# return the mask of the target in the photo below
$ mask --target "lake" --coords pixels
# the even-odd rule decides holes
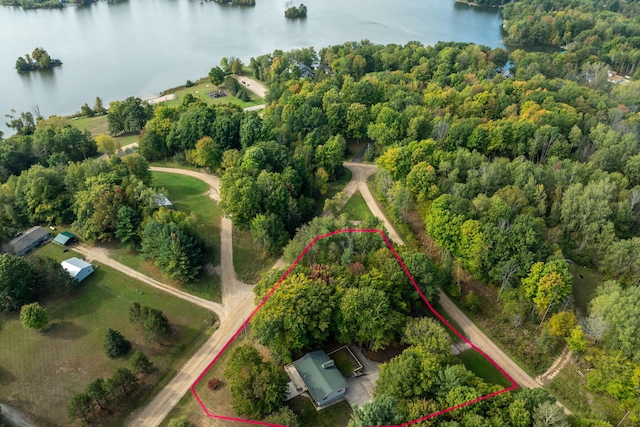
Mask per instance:
[[[256,7],[245,7],[194,0],[125,0],[116,2],[101,1],[88,6],[48,10],[25,10],[15,7],[0,7],[0,112],[3,116],[11,110],[26,111],[37,105],[45,117],[53,114],[64,115],[76,112],[85,102],[92,106],[97,95],[106,103],[132,95],[149,98],[168,88],[202,77],[225,56],[236,56],[248,64],[249,58],[274,51],[313,46],[318,50],[324,46],[365,39],[382,44],[393,43],[402,44],[416,39],[426,45],[449,40],[479,43],[493,47],[502,46],[500,27],[501,19],[498,8],[472,7],[449,0],[304,0],[309,10],[307,19],[291,20],[284,18],[285,0],[256,0]],[[14,68],[17,57],[32,52],[35,47],[44,47],[51,56],[62,60],[63,65],[53,70],[19,75]]]

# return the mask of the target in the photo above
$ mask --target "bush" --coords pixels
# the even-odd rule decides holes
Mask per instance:
[[[221,384],[221,381],[217,378],[212,378],[207,381],[207,387],[213,390],[217,389]]]
[[[153,363],[149,359],[147,355],[137,349],[132,356],[130,361],[132,368],[135,373],[142,374],[148,374],[154,371]]]
[[[469,291],[464,298],[464,305],[470,310],[475,312],[479,307],[480,305],[480,300],[473,290]]]
[[[192,423],[188,421],[187,417],[181,416],[183,417],[175,418],[171,419],[168,425],[168,427],[192,427]]]
[[[187,80],[185,84],[186,89],[187,88],[195,86],[195,85],[191,80]]]
[[[126,340],[124,336],[118,331],[109,328],[105,337],[104,344],[104,350],[108,357],[113,358],[125,355],[130,351],[131,347],[130,341]]]
[[[20,314],[20,320],[24,328],[29,329],[41,330],[45,329],[49,322],[48,317],[43,307],[41,307],[39,303],[36,302],[34,303],[22,306]]]
[[[244,102],[248,102],[251,100],[245,88],[240,88],[236,95],[238,99],[239,99]]]

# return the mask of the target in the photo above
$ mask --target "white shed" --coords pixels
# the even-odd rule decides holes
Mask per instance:
[[[94,271],[93,266],[89,263],[76,257],[72,257],[62,262],[61,264],[64,270],[68,272],[72,278],[80,282],[90,275]]]

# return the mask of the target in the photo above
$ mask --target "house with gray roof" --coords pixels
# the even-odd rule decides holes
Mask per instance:
[[[45,242],[50,238],[49,232],[41,226],[34,226],[9,242],[8,247],[9,252],[19,256],[23,255]]]
[[[310,394],[315,407],[319,410],[338,402],[344,399],[347,387],[346,381],[336,366],[334,362],[323,350],[319,350],[307,354],[286,367],[285,368],[291,379],[293,384],[297,384],[297,388],[302,388]]]

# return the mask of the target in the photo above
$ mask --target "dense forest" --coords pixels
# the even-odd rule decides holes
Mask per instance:
[[[581,399],[613,399],[612,409],[581,409],[570,422],[580,426],[615,426],[626,413],[630,424],[640,420],[640,257],[640,84],[638,79],[638,2],[573,0],[559,1],[524,0],[504,6],[507,43],[563,45],[564,51],[552,53],[513,51],[464,43],[377,45],[366,40],[313,50],[278,51],[250,59],[253,75],[268,85],[267,108],[260,114],[227,105],[210,106],[186,96],[181,105],[150,107],[134,97],[111,105],[108,120],[112,134],[141,132],[139,155],[95,161],[96,141],[61,118],[44,119],[29,112],[8,118],[16,134],[0,141],[0,231],[5,240],[29,224],[70,222],[86,240],[116,239],[135,246],[155,259],[163,259],[156,236],[184,233],[184,252],[193,253],[199,244],[187,218],[171,218],[151,204],[147,162],[165,159],[206,168],[222,177],[221,207],[237,227],[249,230],[266,251],[291,257],[308,243],[308,237],[338,228],[340,219],[313,219],[330,183],[340,177],[346,147],[354,142],[372,142],[363,159],[376,162],[380,169],[374,184],[377,195],[400,226],[412,216],[426,236],[434,274],[425,283],[438,285],[472,309],[473,299],[456,278],[465,275],[491,288],[499,301],[491,305],[495,322],[527,333],[513,353],[531,370],[546,369],[542,355],[567,347],[573,352]],[[368,259],[355,241],[347,252],[344,244],[328,244],[289,285],[340,307],[350,292],[369,293],[368,298],[378,298],[376,277],[393,277],[374,247]],[[391,318],[406,320],[365,339],[341,326],[339,317],[328,317],[327,329],[300,336],[276,337],[284,326],[263,315],[254,325],[280,360],[290,360],[292,353],[322,342],[329,336],[380,347],[398,339],[412,307],[401,307],[392,291],[385,293]],[[423,425],[566,425],[562,416],[556,424],[541,424],[554,408],[548,395],[527,391],[462,410],[457,417],[435,419]],[[380,407],[395,408],[403,420],[457,399],[427,387],[408,397],[380,390]],[[434,372],[457,370],[459,391],[465,398],[492,388],[442,360]],[[570,269],[576,265],[602,275],[602,283],[580,307],[573,298],[586,290]],[[360,286],[312,287],[318,280],[316,265],[330,265],[333,283],[352,281]],[[421,363],[424,351],[410,346],[403,367]],[[180,272],[187,279],[197,273],[199,259],[194,257],[192,267]],[[631,77],[620,83],[610,81],[610,70]],[[358,261],[364,267],[357,277],[347,267]],[[301,64],[313,70],[313,77],[301,78]]]

